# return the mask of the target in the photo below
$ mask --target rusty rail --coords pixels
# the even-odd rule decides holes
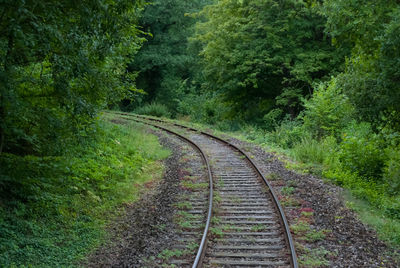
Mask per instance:
[[[178,127],[187,129],[207,136],[211,138],[219,141],[231,147],[243,155],[246,159],[252,166],[257,173],[262,179],[271,194],[274,205],[279,214],[280,219],[285,231],[285,239],[290,251],[290,263],[293,268],[298,268],[298,263],[293,240],[290,230],[289,225],[282,207],[279,202],[278,198],[272,187],[255,163],[246,153],[235,145],[221,138],[206,132],[197,130],[197,129],[172,122],[164,120],[133,114],[116,112],[118,113],[116,114],[139,118],[145,120],[153,121],[166,124],[171,124]],[[208,230],[212,212],[211,213],[212,207],[212,187],[210,190],[210,197],[209,218],[207,219],[207,223],[199,249],[196,259],[192,268],[201,267],[201,260],[203,257],[205,252]],[[188,141],[193,145],[194,143],[181,135],[170,130],[144,121],[135,119],[130,119],[132,120],[153,126],[179,136]],[[208,161],[204,154],[204,159],[206,159],[208,169],[209,167]],[[212,185],[212,178],[210,177],[210,185]],[[200,147],[196,145],[195,146],[201,151]],[[209,168],[209,175],[211,177],[211,172]]]

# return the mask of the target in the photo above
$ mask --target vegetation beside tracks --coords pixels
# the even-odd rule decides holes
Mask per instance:
[[[72,147],[64,154],[56,157],[20,156],[5,154],[0,155],[1,170],[0,175],[0,267],[47,267],[74,266],[106,238],[105,228],[110,221],[124,211],[124,205],[136,201],[148,182],[159,179],[162,175],[163,167],[160,161],[169,155],[169,152],[161,147],[156,136],[150,135],[142,126],[127,122],[117,125],[108,121],[111,117],[107,116],[98,125],[96,138],[85,144],[78,144]]]

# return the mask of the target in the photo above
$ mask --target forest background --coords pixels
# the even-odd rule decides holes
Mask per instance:
[[[153,150],[149,155],[138,149],[126,150],[117,146],[120,139],[129,140],[128,130],[111,126],[99,119],[99,112],[106,108],[187,120],[210,125],[222,131],[236,132],[257,143],[281,150],[306,166],[308,170],[324,177],[345,188],[379,212],[381,219],[377,225],[382,231],[382,237],[395,246],[400,243],[400,222],[400,3],[394,0],[155,0],[146,5],[143,1],[116,0],[66,1],[60,3],[48,0],[39,1],[1,0],[0,5],[0,165],[0,228],[5,231],[0,234],[1,265],[20,265],[15,259],[34,264],[40,254],[48,256],[49,245],[63,244],[71,234],[78,239],[83,234],[90,238],[87,243],[71,243],[61,249],[57,247],[47,261],[50,266],[54,261],[80,259],[79,253],[99,243],[96,238],[104,220],[104,213],[124,200],[126,196],[115,197],[116,193],[131,182],[132,164],[137,174],[151,161],[163,158]],[[143,137],[139,135],[131,145],[138,147]],[[120,164],[125,163],[118,173],[111,166]],[[93,206],[102,212],[93,214]]]
[[[327,0],[323,1],[310,0],[306,1],[222,0],[216,1],[159,1],[145,9],[141,22],[146,32],[151,32],[153,36],[140,49],[133,64],[138,72],[137,85],[146,92],[131,102],[121,102],[120,109],[144,114],[177,118],[208,124],[221,130],[242,133],[246,138],[267,146],[285,150],[292,158],[306,164],[308,170],[331,180],[337,184],[351,190],[355,196],[366,201],[390,219],[400,220],[400,49],[400,4],[396,1]],[[390,234],[393,230],[393,225],[384,226]],[[398,244],[399,236],[390,239]]]

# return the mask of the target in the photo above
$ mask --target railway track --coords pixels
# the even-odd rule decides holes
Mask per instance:
[[[184,260],[175,259],[170,262],[180,267],[298,267],[296,254],[286,218],[277,198],[271,187],[266,179],[251,159],[242,150],[226,141],[205,132],[177,124],[157,119],[123,113],[118,113],[122,118],[150,125],[178,136],[190,143],[199,151],[206,165],[210,184],[207,215],[205,221],[203,233],[196,256],[191,264]],[[198,228],[184,233],[191,237],[195,237],[199,232]],[[187,242],[195,240],[192,239],[182,239]],[[204,198],[198,202],[205,202]],[[194,212],[199,213],[199,209]]]

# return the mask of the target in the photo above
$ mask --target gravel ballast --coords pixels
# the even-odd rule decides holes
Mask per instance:
[[[162,179],[151,184],[139,201],[131,205],[125,206],[125,215],[119,218],[111,224],[108,230],[109,238],[106,242],[89,257],[88,262],[84,265],[88,267],[143,267],[146,261],[158,255],[163,249],[168,248],[170,241],[174,239],[175,234],[174,229],[173,216],[176,210],[173,205],[176,201],[180,192],[179,180],[182,163],[179,161],[182,156],[182,146],[179,140],[165,135],[158,132],[153,132],[159,136],[160,143],[165,147],[169,148],[172,152],[171,156],[164,161],[165,169],[164,174]]]
[[[343,197],[343,189],[310,174],[299,174],[286,168],[284,163],[277,158],[276,154],[265,152],[263,149],[256,145],[233,138],[228,138],[230,142],[244,149],[247,153],[251,155],[255,161],[267,178],[272,174],[279,179],[271,182],[278,195],[282,195],[281,190],[288,185],[295,185],[295,191],[291,194],[295,200],[299,200],[300,206],[295,208],[291,207],[286,207],[285,212],[291,225],[296,224],[300,216],[301,211],[310,208],[313,213],[312,227],[315,231],[324,230],[329,231],[325,239],[311,243],[302,241],[295,237],[298,247],[302,244],[311,249],[324,248],[327,252],[326,257],[329,262],[326,266],[331,267],[400,267],[400,263],[388,254],[392,250],[383,242],[378,239],[376,232],[361,222],[358,218],[356,213],[346,207]],[[301,258],[302,252],[298,252]]]
[[[285,204],[285,212],[291,226],[296,226],[310,211],[313,217],[307,217],[306,221],[314,232],[324,232],[324,239],[314,239],[308,240],[294,232],[294,239],[302,267],[313,267],[312,261],[315,254],[320,255],[325,262],[321,262],[321,267],[400,267],[400,263],[387,253],[394,250],[378,239],[376,232],[361,222],[358,218],[356,213],[346,207],[343,197],[343,189],[310,174],[299,174],[286,168],[284,163],[273,153],[267,152],[257,145],[225,136],[224,138],[246,151],[253,159],[266,177],[271,179],[271,183],[284,204],[288,195],[283,192],[289,187],[294,188],[289,197],[296,201],[297,205]],[[90,256],[87,267],[143,267],[148,259],[158,255],[163,249],[168,248],[170,242],[176,238],[176,227],[172,221],[176,210],[173,205],[179,198],[180,189],[179,182],[184,165],[180,160],[184,155],[181,141],[171,136],[155,132],[160,138],[160,142],[172,151],[171,156],[164,162],[165,172],[162,180],[153,184],[138,202],[125,208],[126,215],[120,218],[110,226],[110,243],[106,243]]]

